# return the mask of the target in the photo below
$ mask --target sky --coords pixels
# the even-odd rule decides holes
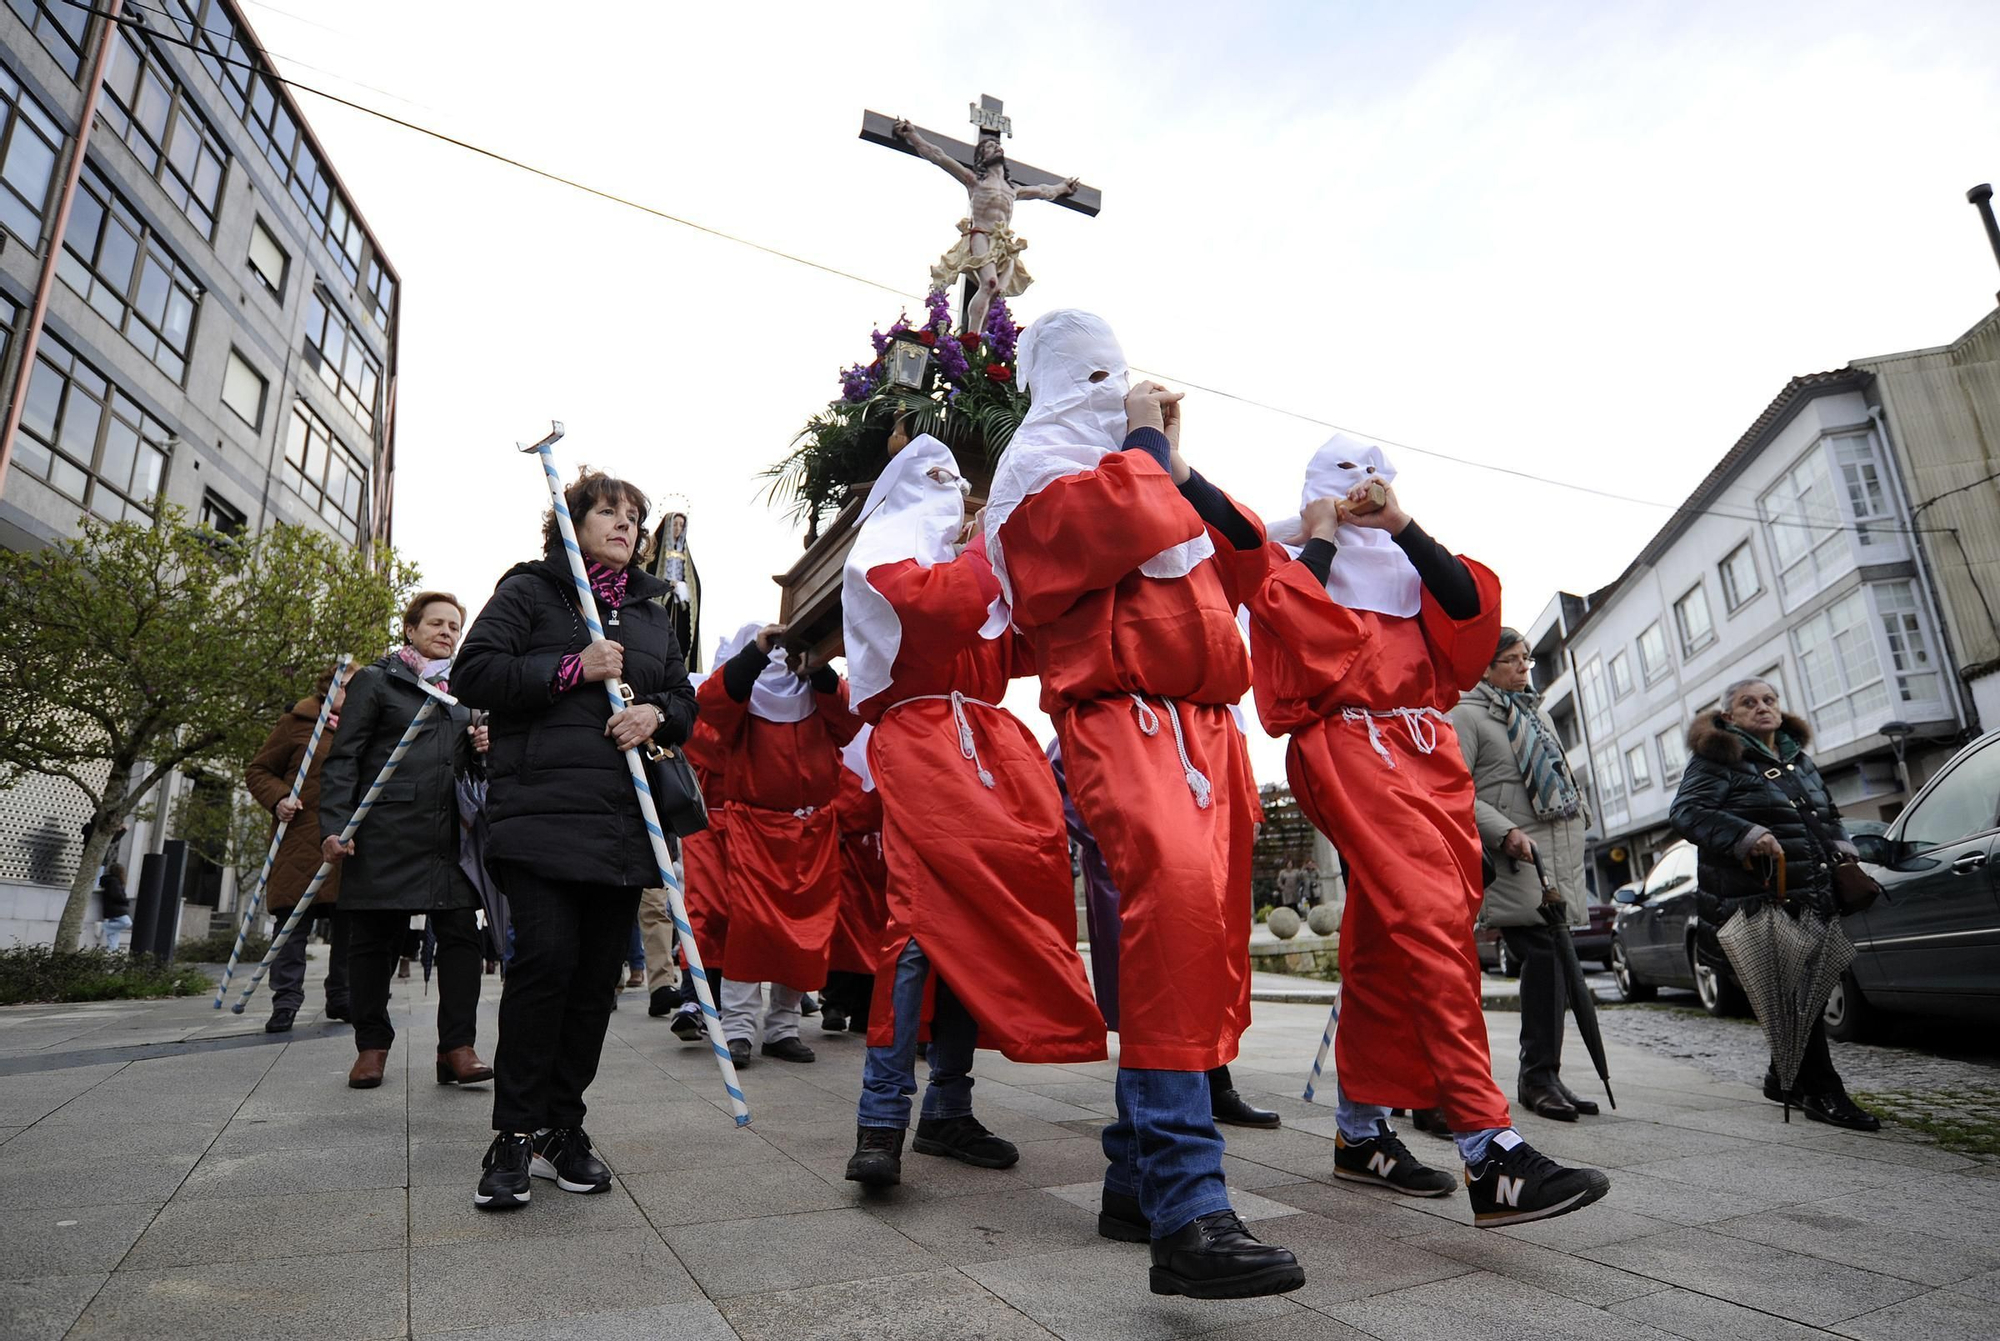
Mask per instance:
[[[777,613],[776,574],[799,554],[801,531],[761,497],[761,473],[837,390],[838,368],[869,356],[868,331],[919,305],[929,266],[954,238],[964,192],[930,165],[857,139],[864,108],[968,140],[967,103],[997,95],[1015,124],[1009,156],[1101,188],[1100,217],[1026,202],[1014,217],[1037,284],[1013,305],[1017,317],[1081,306],[1109,319],[1135,368],[1190,390],[1183,447],[1191,463],[1268,519],[1296,512],[1304,464],[1335,423],[1390,442],[1404,504],[1436,537],[1500,574],[1509,623],[1530,623],[1559,589],[1584,593],[1614,578],[1790,377],[1869,355],[1946,343],[1989,310],[2000,276],[1964,190],[2000,176],[2000,6],[1977,3],[1138,4],[965,6],[408,4],[406,0],[245,2],[282,74],[717,230],[882,283],[906,298],[559,186],[303,92],[301,107],[403,281],[394,542],[425,578],[479,606],[507,566],[534,553],[546,486],[514,447],[565,421],[561,453],[686,500],[705,591],[705,640]],[[1283,748],[1252,730],[1259,780],[1283,781]]]

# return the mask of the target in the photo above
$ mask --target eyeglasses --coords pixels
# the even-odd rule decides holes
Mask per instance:
[[[1527,669],[1533,669],[1537,663],[1533,657],[1518,655],[1510,655],[1504,657],[1496,658],[1492,664],[1496,666],[1509,667],[1519,667]]]

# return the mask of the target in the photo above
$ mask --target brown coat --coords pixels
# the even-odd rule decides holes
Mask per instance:
[[[330,723],[321,739],[300,794],[302,809],[288,826],[268,882],[266,905],[272,912],[293,908],[321,864],[319,812],[320,771],[333,746],[334,728]],[[321,699],[310,697],[300,700],[276,725],[246,770],[245,784],[260,806],[274,814],[278,802],[290,794],[291,786],[320,712]],[[338,899],[340,869],[337,864],[316,896],[313,907],[330,906]]]

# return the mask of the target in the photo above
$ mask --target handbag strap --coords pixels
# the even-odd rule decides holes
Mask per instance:
[[[1799,814],[1809,833],[1830,865],[1837,864],[1844,858],[1835,845],[1837,841],[1828,833],[1816,812],[1816,808],[1798,786],[1790,771],[1782,766],[1763,769],[1763,776],[1777,785]]]

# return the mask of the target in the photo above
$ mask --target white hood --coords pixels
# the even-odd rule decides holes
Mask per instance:
[[[841,749],[840,754],[843,766],[858,776],[864,792],[872,792],[875,788],[867,753],[867,746],[873,730],[872,723],[861,727],[849,744]]]
[[[986,509],[984,526],[988,553],[1009,602],[1015,599],[999,540],[1000,529],[1019,504],[1060,478],[1094,469],[1104,456],[1121,449],[1127,425],[1124,402],[1128,387],[1128,367],[1115,335],[1101,318],[1079,310],[1063,309],[1045,314],[1027,327],[1018,344],[1019,384],[1031,394],[1031,408],[1000,459]],[[1191,540],[1165,550],[1139,566],[1142,573],[1158,579],[1184,576],[1215,551],[1205,532]],[[1097,372],[1108,374],[1094,383],[1091,378]]]
[[[1337,549],[1325,586],[1333,601],[1349,608],[1402,617],[1415,616],[1421,607],[1422,580],[1406,555],[1386,531],[1342,523],[1337,535]],[[1372,479],[1391,484],[1398,473],[1378,444],[1339,432],[1316,452],[1307,467],[1300,508],[1318,498],[1344,497],[1356,484]],[[1295,516],[1268,527],[1267,535],[1297,555],[1306,538],[1301,517]]]
[[[787,669],[785,652],[781,646],[773,645],[766,666],[753,683],[748,708],[752,715],[771,722],[788,723],[800,721],[811,715],[816,705],[811,685]],[[713,662],[716,674],[739,652],[753,641],[763,624],[753,621],[720,641]]]

